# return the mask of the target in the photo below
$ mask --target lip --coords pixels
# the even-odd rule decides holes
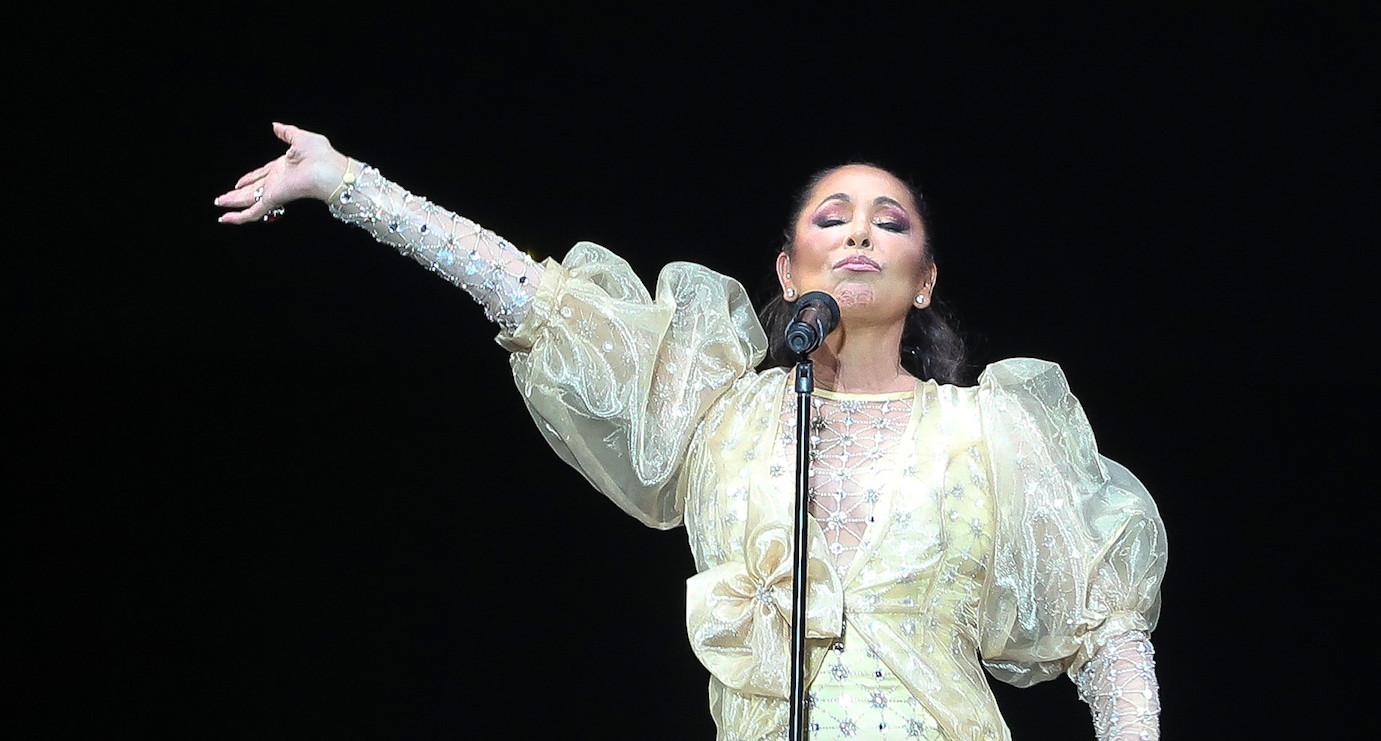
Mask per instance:
[[[833,268],[857,272],[880,272],[881,268],[879,264],[873,260],[863,255],[852,255],[841,260],[834,264]]]

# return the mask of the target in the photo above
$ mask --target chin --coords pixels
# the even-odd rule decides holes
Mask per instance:
[[[873,306],[876,302],[876,295],[871,286],[864,284],[847,284],[836,287],[832,294],[842,310],[849,308]]]
[[[849,291],[841,290],[838,294],[833,294],[840,308],[841,317],[856,326],[876,326],[896,324],[905,324],[912,305],[908,302],[899,304],[894,300],[885,300],[869,290],[861,291]]]

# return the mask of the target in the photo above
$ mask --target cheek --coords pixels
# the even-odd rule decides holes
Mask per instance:
[[[803,273],[816,271],[820,268],[820,264],[828,255],[832,248],[832,244],[827,236],[817,232],[799,235],[794,243],[795,248],[792,260],[793,267]]]
[[[917,243],[912,239],[897,234],[897,238],[893,245],[895,254],[899,263],[906,265],[909,273],[914,276],[923,276],[929,271],[929,263],[925,255],[924,246]]]

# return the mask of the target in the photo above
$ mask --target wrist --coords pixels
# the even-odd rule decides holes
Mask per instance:
[[[364,168],[364,164],[350,158],[342,156],[343,162],[338,170],[331,189],[323,199],[328,205],[334,203],[341,193],[352,187],[357,181]]]
[[[334,151],[331,157],[318,167],[314,180],[313,197],[328,203],[346,186],[346,180],[352,180],[358,176],[361,167],[358,163],[344,155]]]

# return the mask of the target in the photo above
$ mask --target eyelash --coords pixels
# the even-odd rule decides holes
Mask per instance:
[[[905,233],[909,228],[905,225],[897,222],[881,221],[873,221],[874,225],[886,230],[896,233]],[[819,228],[827,228],[840,225],[847,223],[845,220],[834,217],[819,219],[814,224]]]

